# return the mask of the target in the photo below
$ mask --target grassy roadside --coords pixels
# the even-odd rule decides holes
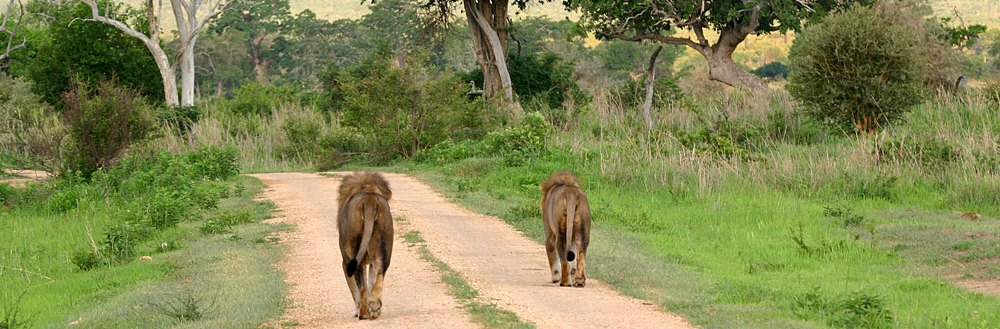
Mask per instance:
[[[274,205],[253,201],[264,185],[253,178],[237,176],[222,180],[192,184],[193,189],[208,191],[196,203],[212,205],[191,210],[175,225],[131,230],[148,219],[129,221],[142,206],[152,207],[153,219],[162,210],[179,209],[156,204],[173,204],[151,196],[124,197],[124,187],[111,187],[55,180],[50,184],[65,184],[56,186],[34,184],[24,189],[4,189],[4,204],[0,210],[0,313],[0,328],[76,326],[86,328],[205,328],[255,327],[278,316],[284,307],[283,273],[272,266],[280,259],[281,249],[270,236],[284,227],[259,222],[269,216]],[[121,185],[147,172],[137,171]],[[156,189],[156,185],[140,184],[139,188]],[[173,184],[182,184],[183,180],[166,178]],[[129,251],[121,256],[111,256],[125,248]],[[117,180],[109,178],[97,181],[111,184]],[[178,200],[186,200],[186,195],[175,195]],[[39,201],[26,200],[40,195]],[[142,239],[133,238],[142,231]]]
[[[441,275],[442,281],[448,285],[450,294],[462,305],[471,316],[473,320],[486,328],[536,328],[533,324],[524,321],[511,311],[503,309],[494,304],[484,302],[480,299],[478,290],[468,284],[462,276],[448,265],[430,253],[425,241],[419,231],[413,230],[407,230],[403,237],[405,242],[411,247],[416,246],[421,259],[431,264]],[[397,224],[406,224],[406,219],[401,217],[396,217]]]
[[[613,184],[595,174],[592,168],[558,159],[533,160],[515,168],[495,164],[492,160],[471,158],[442,166],[404,164],[388,169],[413,173],[453,200],[475,211],[500,217],[534,239],[541,241],[541,223],[537,213],[537,183],[554,169],[578,167],[596,215],[590,255],[593,275],[630,295],[654,301],[664,308],[682,314],[700,326],[712,328],[752,327],[761,328],[786,327],[806,328],[841,327],[939,327],[984,328],[1000,326],[1000,316],[992,311],[1000,307],[1000,298],[973,293],[947,283],[943,275],[952,273],[941,260],[952,257],[966,263],[952,267],[969,269],[972,263],[988,269],[960,275],[985,279],[994,278],[989,260],[995,260],[997,221],[989,218],[974,223],[953,214],[911,201],[859,200],[848,202],[810,199],[773,190],[755,190],[736,186],[729,192],[709,197],[677,200],[667,191],[645,191]],[[944,240],[933,234],[944,228],[954,233]]]

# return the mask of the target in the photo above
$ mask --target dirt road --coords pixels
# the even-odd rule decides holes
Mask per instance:
[[[513,228],[496,218],[473,213],[447,201],[428,186],[411,177],[397,174],[385,174],[393,190],[392,210],[394,215],[407,217],[410,228],[421,232],[433,254],[459,272],[489,301],[542,328],[689,328],[693,327],[679,316],[658,311],[649,303],[620,295],[601,282],[589,277],[584,289],[558,287],[550,283],[543,246],[525,237]],[[337,179],[311,174],[291,173],[253,175],[269,186],[263,196],[276,203],[280,210],[277,221],[295,225],[295,231],[282,234],[282,238],[290,249],[282,265],[287,273],[291,304],[285,320],[306,327],[331,327],[462,328],[477,327],[447,293],[439,275],[403,242],[398,229],[391,267],[387,274],[382,318],[375,321],[357,321],[352,316],[352,301],[341,270],[335,223]]]
[[[39,181],[44,180],[50,177],[50,174],[43,171],[31,170],[3,169],[4,172],[17,176],[16,178],[0,179],[0,183],[5,183],[10,184],[13,186],[23,186],[29,182]]]

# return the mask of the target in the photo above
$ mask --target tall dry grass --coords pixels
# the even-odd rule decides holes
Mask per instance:
[[[244,172],[271,172],[297,170],[302,170],[313,166],[312,159],[301,159],[287,155],[283,150],[290,143],[282,127],[290,118],[301,118],[319,124],[321,135],[338,128],[335,120],[326,118],[315,110],[296,104],[285,104],[273,109],[269,116],[252,114],[248,115],[238,115],[230,113],[216,103],[207,103],[202,107],[203,117],[192,125],[189,133],[179,133],[176,126],[164,126],[160,132],[160,137],[151,144],[154,148],[177,152],[181,152],[193,149],[199,146],[233,146],[239,151],[241,168]]]
[[[992,212],[1000,211],[1000,120],[1000,106],[985,93],[973,91],[960,96],[940,92],[907,115],[905,120],[871,135],[859,136],[831,129],[798,114],[793,100],[783,90],[764,95],[752,95],[736,91],[716,94],[696,99],[686,98],[654,111],[654,129],[644,129],[639,108],[625,108],[618,100],[602,96],[596,97],[590,115],[581,119],[581,130],[556,136],[554,143],[588,159],[598,172],[618,183],[652,190],[665,188],[677,197],[706,197],[726,190],[771,188],[807,197],[838,198],[849,196],[893,200],[929,192],[941,196],[937,206]],[[702,146],[685,145],[683,139],[704,130],[711,132]],[[738,152],[719,154],[713,147],[728,151],[730,141]]]

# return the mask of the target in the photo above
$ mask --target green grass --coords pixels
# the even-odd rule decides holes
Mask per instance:
[[[114,221],[115,211],[100,202],[87,203],[62,214],[53,214],[38,210],[14,210],[0,213],[0,248],[3,252],[0,256],[0,305],[16,305],[22,322],[31,327],[65,327],[75,320],[80,327],[91,328],[161,327],[216,328],[254,327],[278,316],[284,307],[283,274],[272,266],[280,259],[281,250],[268,237],[282,227],[260,223],[259,219],[268,218],[273,206],[251,200],[264,186],[255,179],[239,176],[239,181],[247,188],[239,195],[219,201],[219,209],[250,209],[254,223],[233,226],[230,233],[211,235],[200,233],[198,221],[186,221],[175,227],[159,231],[137,248],[136,259],[115,265],[98,267],[89,271],[80,271],[69,259],[75,251],[92,249],[89,235],[95,235]],[[201,313],[199,317],[170,316],[170,308],[185,304],[196,313]],[[138,260],[139,256],[150,256],[152,260]]]
[[[486,328],[534,328],[533,324],[521,320],[515,313],[501,308],[495,304],[483,302],[479,297],[479,292],[466,281],[460,274],[438,258],[431,254],[419,231],[411,230],[403,235],[404,241],[411,246],[417,246],[421,259],[429,263],[441,273],[442,281],[448,285],[449,291],[471,316],[473,320]],[[396,221],[406,222],[404,217],[395,217]]]

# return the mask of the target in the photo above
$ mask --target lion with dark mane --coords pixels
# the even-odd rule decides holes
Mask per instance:
[[[343,267],[347,282],[355,302],[355,315],[360,319],[376,319],[381,313],[382,304],[381,299],[384,276],[389,266],[393,244],[393,224],[388,202],[392,194],[387,181],[380,174],[372,172],[360,172],[351,174],[342,178],[339,189],[337,225],[339,233],[339,243],[343,259]]]
[[[540,186],[542,192],[541,205],[541,210],[546,239],[546,249],[551,270],[553,284],[558,281],[561,286],[585,287],[586,278],[585,262],[591,228],[591,214],[587,198],[576,177],[567,171],[558,171],[546,179]]]

